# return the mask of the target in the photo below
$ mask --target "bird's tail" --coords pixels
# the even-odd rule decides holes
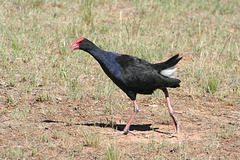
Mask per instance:
[[[177,68],[175,66],[182,58],[181,56],[179,59],[179,54],[178,54],[174,56],[168,60],[162,63],[164,64],[162,69],[160,73],[165,76],[170,78],[174,78],[174,73],[176,72]]]
[[[173,65],[173,67],[171,67],[161,71],[160,73],[165,76],[171,78],[175,78],[174,75],[174,74],[177,69],[177,67],[176,69]]]

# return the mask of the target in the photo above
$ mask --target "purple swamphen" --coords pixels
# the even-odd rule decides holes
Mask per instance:
[[[171,106],[168,92],[167,88],[173,88],[180,87],[179,83],[182,82],[178,79],[174,78],[174,73],[176,70],[175,66],[182,58],[178,54],[174,56],[165,62],[153,64],[146,61],[142,59],[129,55],[105,51],[96,46],[94,43],[83,37],[81,37],[72,45],[71,50],[72,51],[79,49],[83,50],[87,52],[93,56],[99,63],[104,71],[107,75],[118,87],[124,91],[133,102],[134,106],[134,111],[123,131],[119,131],[115,134],[127,134],[130,132],[129,129],[132,121],[138,112],[139,110],[138,106],[136,102],[136,94],[152,94],[156,89],[160,89],[164,92],[166,99],[169,113],[173,121],[175,126],[175,130],[170,137],[171,137],[176,133],[178,126],[178,119],[174,116],[174,112]]]

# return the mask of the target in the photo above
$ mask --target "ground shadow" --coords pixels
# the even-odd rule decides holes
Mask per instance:
[[[120,131],[124,131],[123,130],[126,125],[124,124],[118,124],[102,123],[76,123],[72,125],[94,126],[106,128],[112,128]],[[152,124],[143,124],[141,125],[131,125],[129,129],[131,131],[153,131],[164,134],[168,135],[169,133],[166,132],[162,132],[156,129],[160,129],[158,128],[151,128]],[[62,121],[47,120],[45,120],[41,122],[50,123],[66,123]]]
[[[41,122],[50,123],[65,123],[63,121],[59,121],[51,120],[44,120]]]
[[[75,124],[78,125],[92,126],[96,126],[106,128],[112,128],[120,131],[124,131],[123,130],[126,125],[124,124],[114,124],[98,123],[86,123],[82,124]],[[150,126],[153,124],[145,124],[141,125],[131,125],[129,130],[131,131],[135,130],[140,131],[148,131],[153,130],[152,126],[151,128]],[[158,128],[154,128],[155,131],[155,129],[159,129]]]
[[[92,126],[96,126],[106,128],[111,128],[121,131],[123,131],[125,126],[127,125],[123,124],[115,124],[111,125],[113,124],[97,123],[86,123],[82,124],[75,124],[78,125]],[[159,131],[156,129],[160,129],[158,128],[154,128],[150,127],[153,125],[151,124],[144,124],[140,125],[131,125],[129,129],[131,131],[153,131],[164,134],[170,134],[168,133]]]

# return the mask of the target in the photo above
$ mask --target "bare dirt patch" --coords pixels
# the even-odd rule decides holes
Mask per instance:
[[[34,96],[29,97],[22,95],[19,102],[16,106],[9,106],[5,103],[1,104],[1,156],[6,157],[19,158],[23,157],[34,158],[54,158],[58,159],[74,157],[76,159],[105,159],[108,144],[112,144],[116,146],[120,157],[124,159],[141,159],[154,158],[173,159],[177,158],[190,159],[238,159],[240,146],[239,140],[239,111],[235,105],[231,106],[227,105],[223,102],[218,102],[214,98],[210,101],[197,98],[190,98],[171,91],[172,92],[172,102],[175,109],[184,113],[181,115],[177,115],[181,125],[179,132],[172,138],[167,138],[174,129],[172,122],[167,120],[167,124],[162,121],[158,113],[168,108],[157,103],[153,108],[147,105],[152,103],[153,98],[146,96],[139,96],[138,101],[141,110],[130,128],[136,135],[129,134],[116,136],[106,135],[103,133],[110,133],[114,131],[114,127],[122,130],[132,112],[133,107],[130,104],[118,113],[112,115],[107,112],[104,107],[93,102],[92,98],[86,98],[83,100],[75,101],[59,97],[55,100],[47,102],[38,102]],[[94,133],[90,139],[100,138],[99,143],[95,146],[88,146],[83,136],[83,130]],[[7,93],[10,91],[6,88],[2,86],[1,93]],[[24,110],[24,106],[31,109],[28,112]],[[6,95],[2,94],[2,99],[6,101]],[[164,104],[164,98],[158,100]]]

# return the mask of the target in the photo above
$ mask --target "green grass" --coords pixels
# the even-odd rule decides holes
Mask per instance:
[[[30,113],[31,115],[31,108],[27,106],[20,106],[16,108],[12,113],[12,117],[17,120],[23,120],[24,121],[27,117]]]
[[[227,138],[231,136],[237,135],[237,133],[239,129],[240,128],[238,123],[233,124],[235,125],[225,124],[227,125],[222,125],[221,127],[221,131],[219,133],[222,138]]]
[[[98,135],[96,134],[98,133],[91,130],[86,130],[82,128],[81,127],[82,134],[84,141],[85,145],[91,147],[98,147],[101,141],[101,137]]]
[[[110,160],[121,160],[122,158],[121,152],[116,144],[108,144],[107,146],[106,157],[103,159]]]
[[[208,79],[206,89],[207,92],[213,94],[216,92],[217,92],[218,86],[219,88],[219,83],[218,76],[209,76]]]
[[[36,101],[41,102],[53,101],[53,98],[48,94],[50,93],[48,93],[42,92],[44,93],[40,93],[37,98]]]
[[[16,106],[17,102],[12,95],[7,95],[6,100],[7,107],[8,106]]]
[[[136,10],[133,16],[126,17],[127,12],[110,7],[108,12],[101,11],[101,6],[106,7],[105,1],[82,1],[78,3],[74,3],[74,8],[70,5],[61,1],[56,2],[43,0],[37,1],[24,1],[20,3],[17,1],[3,3],[14,11],[7,16],[2,11],[1,39],[2,43],[1,52],[2,71],[2,77],[5,77],[7,81],[20,86],[25,83],[28,86],[36,87],[39,82],[43,82],[47,85],[54,83],[59,86],[65,84],[69,89],[68,93],[74,97],[78,97],[82,91],[83,84],[79,83],[78,77],[84,73],[89,74],[89,65],[96,65],[90,57],[84,53],[70,53],[68,48],[78,37],[83,36],[87,37],[98,45],[107,50],[131,54],[153,62],[158,62],[169,57],[174,54],[179,53],[185,58],[190,57],[192,61],[185,61],[180,71],[184,71],[185,76],[180,76],[185,86],[190,85],[202,94],[209,93],[220,96],[229,90],[235,94],[239,95],[239,90],[232,91],[236,86],[226,87],[238,80],[234,76],[238,69],[237,63],[239,59],[239,52],[238,41],[239,31],[236,27],[239,23],[234,15],[239,13],[237,9],[240,4],[236,1],[213,1],[211,4],[207,1],[174,1],[170,2],[166,1],[157,2],[159,1],[144,2],[143,5],[139,5],[139,1],[128,2],[131,7]],[[20,74],[22,79],[18,80],[14,78],[16,74]],[[228,85],[221,87],[217,81],[223,82]],[[10,17],[14,17],[9,24],[5,23]],[[112,14],[118,18],[113,19],[107,17]],[[212,77],[212,72],[219,73]],[[192,65],[195,70],[190,70]],[[109,27],[110,22],[114,24]],[[117,2],[110,2],[109,3],[114,4]],[[107,21],[104,23],[99,23],[103,21]],[[30,17],[34,17],[33,21]],[[49,11],[47,7],[51,8]],[[20,68],[17,66],[21,64]]]

